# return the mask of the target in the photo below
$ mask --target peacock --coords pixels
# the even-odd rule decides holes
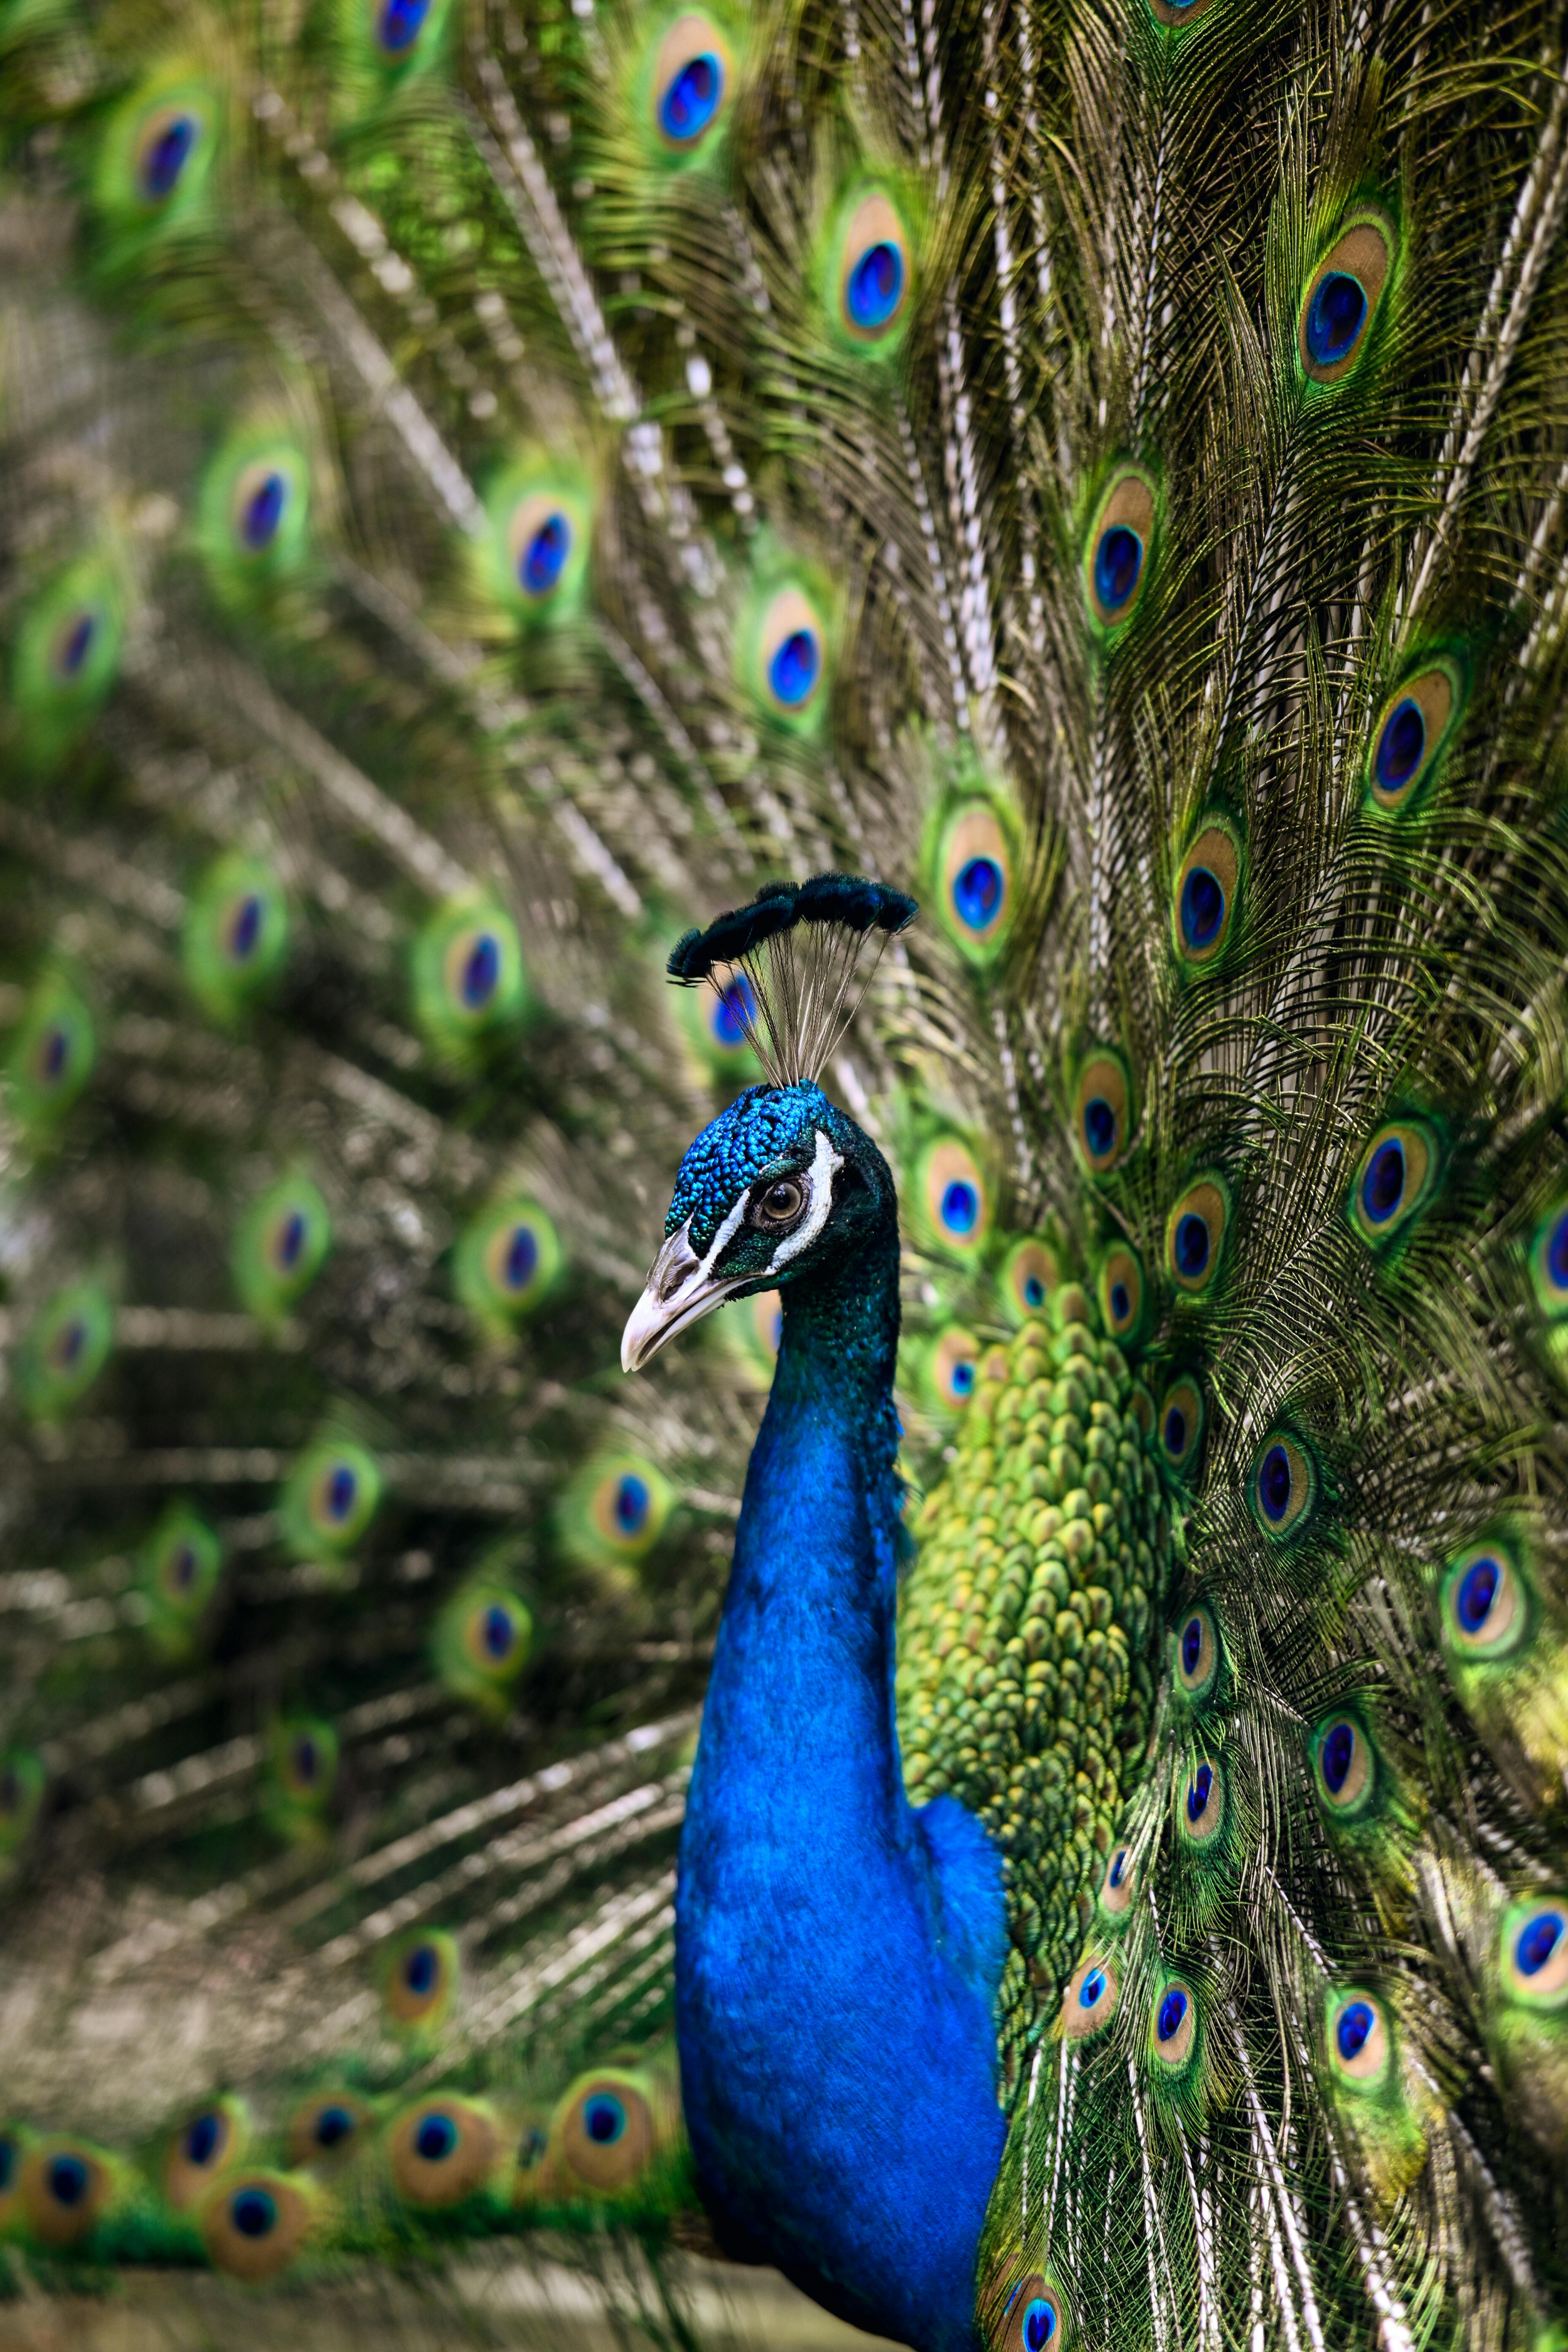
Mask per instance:
[[[1542,0],[0,0],[0,2286],[20,2297],[210,2270],[228,2342],[363,2279],[419,2284],[491,2242],[581,2263],[655,2344],[697,2342],[684,2257],[773,2265],[838,2317],[922,2352],[1564,2352],[1568,2293],[1568,28]]]

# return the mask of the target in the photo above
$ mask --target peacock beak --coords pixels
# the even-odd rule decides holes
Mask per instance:
[[[742,1286],[744,1278],[715,1278],[709,1269],[729,1230],[721,1231],[706,1260],[700,1260],[689,1245],[689,1224],[667,1239],[652,1266],[645,1288],[624,1329],[621,1356],[624,1372],[640,1371],[668,1340],[706,1316]]]

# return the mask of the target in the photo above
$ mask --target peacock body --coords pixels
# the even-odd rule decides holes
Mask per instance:
[[[0,2247],[14,2287],[191,2264],[303,2295],[357,2263],[413,2273],[496,2235],[633,2264],[633,2317],[681,2333],[671,2246],[773,2262],[839,2315],[920,2347],[1553,2352],[1568,2303],[1567,852],[1560,783],[1568,639],[1568,51],[1552,9],[1163,0],[658,7],[621,0],[12,1],[0,10],[0,323],[5,1561],[0,1570]]]

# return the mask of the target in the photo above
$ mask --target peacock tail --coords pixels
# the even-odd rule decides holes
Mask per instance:
[[[1568,693],[1568,56],[1557,11],[1363,0],[1300,11],[1212,0],[646,6],[620,0],[326,0],[287,9],[15,0],[0,11],[5,1291],[0,2232],[18,2278],[153,2261],[308,2283],[356,2258],[416,2263],[497,2232],[707,2244],[671,2050],[675,1848],[746,1465],[779,1342],[777,1297],[745,1298],[637,1385],[616,1356],[689,1137],[761,1076],[750,980],[669,991],[670,943],[776,874],[869,873],[921,899],[823,1077],[899,1175],[907,1530],[895,1699],[910,1798],[957,1797],[1002,1855],[1009,1938],[994,2020],[1006,2141],[973,2288],[991,2352],[1559,2347],[1568,2297],[1568,854],[1558,782]]]

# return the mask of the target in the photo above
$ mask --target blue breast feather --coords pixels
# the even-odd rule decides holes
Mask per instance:
[[[951,1798],[915,1811],[903,1794],[892,1706],[896,1432],[883,1383],[856,1377],[842,1348],[806,1347],[797,1311],[752,1461],[682,1840],[678,1902],[677,2002],[684,2107],[705,2190],[722,2219],[823,2303],[858,2324],[931,2352],[973,2347],[975,2258],[988,2196],[1003,2151],[993,2010],[1006,1945],[1001,1866],[982,1828]]]

